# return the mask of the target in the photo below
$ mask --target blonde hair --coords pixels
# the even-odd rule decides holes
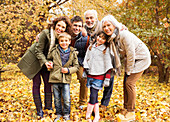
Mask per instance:
[[[59,33],[58,40],[62,37],[65,37],[69,39],[70,41],[71,39],[71,35],[66,32],[64,32],[60,34]]]

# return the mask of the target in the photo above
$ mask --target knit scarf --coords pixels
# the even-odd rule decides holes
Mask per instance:
[[[51,36],[50,34],[51,37],[49,49],[49,53],[51,51],[52,47],[56,46],[55,45],[55,41],[58,36],[55,32],[53,28],[54,27],[51,27],[50,32]]]
[[[116,69],[115,70],[116,74],[120,76],[121,72],[120,68],[121,66],[121,64],[118,49],[117,51],[118,47],[119,46],[115,45],[114,39],[117,40],[119,39],[119,35],[115,37],[115,36],[114,32],[110,38],[109,38],[108,42],[110,42],[110,45],[111,53],[113,53],[115,58],[115,67]]]
[[[86,29],[88,34],[92,37],[96,34],[97,34],[100,29],[100,22],[98,21],[96,21],[96,23],[92,28],[88,28],[85,24],[85,29]]]

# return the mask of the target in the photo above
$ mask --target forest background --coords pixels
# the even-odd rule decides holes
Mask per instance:
[[[138,111],[137,114],[138,120],[158,120],[167,121],[170,116],[170,111],[166,109],[170,106],[170,91],[169,84],[170,58],[169,54],[170,50],[170,19],[169,8],[170,4],[170,0],[56,0],[7,0],[1,0],[0,3],[0,71],[5,71],[2,75],[2,79],[0,82],[1,93],[0,100],[0,121],[3,120],[18,119],[18,121],[26,119],[31,120],[36,118],[32,111],[33,103],[28,102],[25,108],[19,104],[24,104],[22,100],[26,101],[27,95],[31,95],[31,86],[32,82],[25,77],[19,70],[16,65],[28,48],[34,43],[36,35],[42,31],[47,25],[47,21],[50,21],[51,18],[55,16],[67,15],[71,18],[75,15],[80,15],[84,20],[84,12],[89,9],[95,9],[98,13],[98,19],[101,20],[106,14],[112,14],[116,19],[124,24],[128,29],[139,37],[148,47],[152,56],[152,64],[145,74],[139,82],[140,89],[142,96],[138,95],[138,99],[141,99],[140,104],[144,102],[144,106],[143,111]],[[121,107],[122,98],[118,98],[114,97],[114,101],[108,111],[108,113],[103,114],[107,119],[105,120],[115,120],[115,114],[118,110],[117,108]],[[113,93],[120,97],[122,96],[122,90],[120,81],[122,77],[115,79],[115,90],[120,91],[119,94]],[[76,106],[71,114],[74,114],[72,120],[81,115],[81,111],[76,109]],[[28,92],[24,93],[21,88],[28,85]],[[151,96],[150,101],[148,101],[144,93],[149,93]],[[13,90],[17,88],[21,94],[18,97]],[[22,107],[24,112],[27,111],[26,115],[19,112]],[[11,97],[16,99],[15,100],[9,101]],[[75,104],[78,97],[76,96],[74,102]],[[74,78],[72,82],[78,83]],[[141,91],[141,90],[147,87],[146,91]],[[75,85],[71,85],[72,89],[74,89]],[[154,110],[149,111],[149,110],[155,108],[153,107],[157,106]],[[72,97],[76,94],[78,95],[78,93],[73,93]],[[8,117],[9,113],[11,113],[11,117]],[[6,93],[8,97],[4,97]],[[16,106],[12,106],[16,102]],[[118,106],[114,104],[118,102]],[[28,112],[28,108],[32,109]],[[30,101],[33,101],[30,96]],[[21,103],[19,103],[15,101],[20,101]],[[13,109],[10,109],[11,105]],[[109,114],[110,111],[113,114]],[[157,115],[161,113],[161,116]],[[53,118],[49,117],[49,120]]]

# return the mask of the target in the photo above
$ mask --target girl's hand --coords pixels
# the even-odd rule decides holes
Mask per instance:
[[[68,73],[68,68],[63,68],[62,66],[61,71],[61,72],[65,74],[66,73]]]

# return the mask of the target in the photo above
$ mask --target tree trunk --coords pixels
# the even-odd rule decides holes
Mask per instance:
[[[166,69],[165,80],[166,84],[167,82],[168,84],[169,80],[170,69],[169,65]]]
[[[163,65],[158,57],[157,64],[159,76],[158,82],[161,83],[168,83],[169,81],[169,75],[170,67],[165,68],[164,63]]]
[[[159,9],[158,11],[159,5],[159,0],[157,0],[156,3],[156,16],[155,17],[156,21],[156,25],[159,26],[160,25],[159,22]]]

